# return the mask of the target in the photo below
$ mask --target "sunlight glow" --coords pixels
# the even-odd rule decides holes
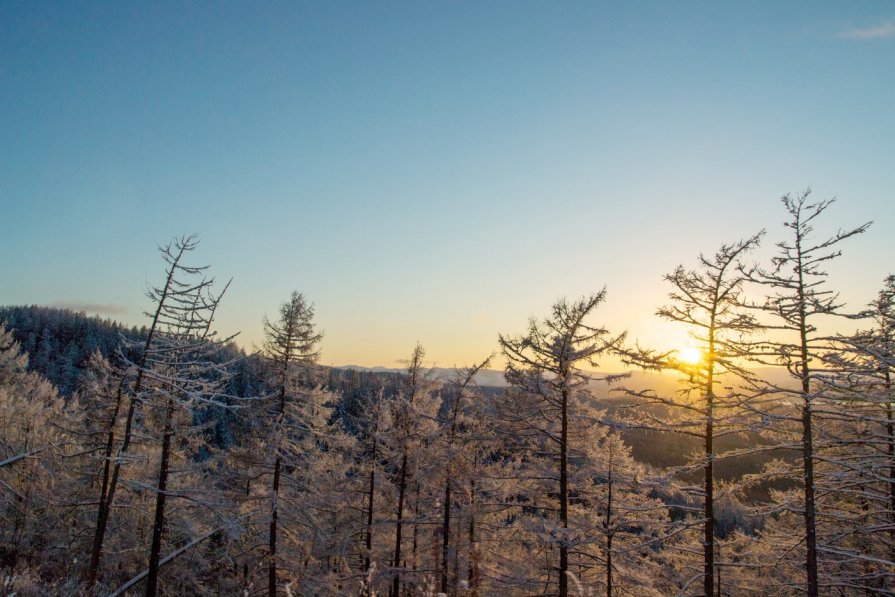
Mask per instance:
[[[701,361],[703,356],[701,351],[694,347],[686,347],[679,350],[676,357],[682,362],[693,365],[697,364]]]

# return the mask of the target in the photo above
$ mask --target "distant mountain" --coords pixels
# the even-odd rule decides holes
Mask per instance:
[[[649,389],[662,394],[668,394],[681,389],[684,378],[681,374],[671,372],[659,373],[651,371],[635,370],[627,372],[627,377],[609,382],[596,380],[591,383],[590,389],[595,399],[602,401],[624,397],[624,388],[640,390]],[[496,388],[507,387],[503,370],[486,369],[479,372],[474,381],[480,386]],[[754,370],[758,376],[779,385],[792,385],[794,382],[787,372],[779,368],[765,367]],[[385,374],[403,374],[406,370],[400,367],[392,368],[381,366],[368,367],[356,365],[332,366],[333,369]],[[429,370],[434,380],[444,382],[451,380],[459,370],[455,368],[436,367]],[[598,372],[593,375],[599,378],[619,373]],[[723,377],[719,383],[724,383]]]
[[[506,387],[503,371],[485,369],[479,372],[474,381],[479,385],[487,387]],[[355,365],[345,365],[341,366],[334,366],[333,369],[360,371],[374,373],[403,374],[407,370],[403,368],[389,368],[381,366],[367,367]],[[445,382],[454,378],[458,372],[458,368],[448,368],[436,367],[427,370],[431,373],[433,381]]]

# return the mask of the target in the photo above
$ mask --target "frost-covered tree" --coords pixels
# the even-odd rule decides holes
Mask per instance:
[[[122,592],[142,581],[149,596],[158,592],[160,566],[173,560],[175,551],[163,558],[164,546],[194,545],[224,528],[217,492],[210,486],[199,488],[212,466],[214,451],[205,441],[211,407],[226,406],[217,400],[228,375],[232,351],[224,351],[230,338],[219,339],[213,330],[214,318],[224,292],[215,292],[213,279],[205,278],[206,266],[195,267],[184,264],[185,257],[198,246],[195,236],[178,238],[160,250],[167,267],[164,284],[147,291],[153,305],[147,314],[151,323],[142,341],[127,344],[119,350],[113,370],[84,391],[80,402],[98,416],[88,427],[104,431],[97,514],[87,572],[87,591],[93,593],[97,588],[102,554],[113,512],[119,524],[127,524],[134,531],[116,538],[117,584],[128,570],[122,567],[118,553],[137,553],[148,545],[148,562],[144,570],[119,587]],[[190,576],[178,578],[192,581],[184,586],[201,585],[198,569],[194,567]],[[168,499],[177,500],[176,516],[169,512]],[[122,501],[122,507],[113,508],[117,495]]]
[[[382,433],[390,428],[389,408],[385,401],[384,388],[371,388],[355,402],[358,412],[348,416],[358,438],[356,459],[357,469],[363,482],[362,492],[363,498],[363,506],[361,511],[362,545],[359,551],[361,555],[363,576],[361,581],[360,594],[369,597],[374,593],[374,581],[373,576],[376,559],[376,551],[374,547],[374,538],[377,534],[377,507],[379,503],[377,496],[383,494],[382,455]]]
[[[202,279],[183,285],[187,292],[177,295],[162,312],[162,327],[157,337],[157,344],[143,361],[146,379],[146,395],[141,399],[159,425],[161,433],[161,450],[156,481],[152,488],[155,493],[155,507],[146,584],[146,597],[157,595],[163,535],[167,528],[166,512],[168,497],[172,494],[169,484],[173,463],[179,457],[184,465],[198,455],[195,447],[181,441],[181,446],[175,445],[175,440],[187,440],[197,410],[207,405],[224,405],[219,396],[228,375],[225,364],[221,362],[223,346],[233,338],[219,339],[212,326],[226,287],[219,293],[213,290],[214,279]],[[181,496],[188,497],[193,501],[197,500],[196,492],[181,488]]]
[[[868,591],[892,590],[895,586],[895,522],[893,515],[895,503],[895,444],[893,414],[892,372],[895,366],[895,279],[890,275],[865,315],[872,319],[872,328],[832,339],[830,350],[823,355],[823,370],[818,373],[818,383],[822,383],[827,399],[816,412],[823,423],[822,431],[826,446],[817,468],[818,483],[824,502],[832,506],[833,515],[825,517],[825,533],[823,549],[836,552],[836,556],[827,558],[829,574],[837,584],[864,588]]]
[[[469,408],[465,402],[470,399],[476,375],[488,366],[492,357],[490,356],[484,360],[469,367],[458,370],[457,375],[448,386],[449,397],[446,411],[441,421],[442,430],[438,450],[441,452],[444,464],[444,491],[442,505],[441,548],[441,559],[439,567],[440,592],[447,594],[454,591],[459,574],[454,574],[454,583],[450,583],[451,578],[450,571],[451,555],[458,566],[459,555],[455,545],[451,545],[451,535],[452,513],[455,507],[454,484],[464,479],[456,479],[464,469],[462,456],[468,458],[470,451],[461,449],[474,441],[468,436],[460,437],[464,430],[464,410]]]
[[[647,471],[632,458],[630,449],[619,436],[603,425],[594,429],[591,442],[585,450],[587,468],[591,482],[583,481],[577,499],[585,501],[588,507],[582,512],[580,526],[588,529],[591,541],[584,541],[579,548],[581,563],[577,574],[579,582],[599,586],[599,593],[608,596],[636,594],[658,596],[667,593],[668,587],[658,582],[666,565],[659,550],[666,533],[669,516],[667,507],[651,490],[655,482],[648,480]]]
[[[425,350],[417,343],[409,359],[402,389],[389,401],[391,425],[384,445],[390,465],[395,493],[395,533],[393,554],[391,559],[392,575],[390,590],[391,597],[400,597],[406,571],[415,572],[418,543],[420,501],[419,478],[424,466],[428,464],[423,452],[429,449],[437,429],[436,420],[439,403],[432,391],[432,383],[424,366]],[[411,527],[412,557],[408,568],[404,532],[409,521]],[[415,513],[408,521],[409,512]]]
[[[672,287],[668,297],[670,302],[656,311],[660,318],[686,326],[697,358],[687,360],[680,358],[677,351],[662,353],[640,348],[626,352],[626,361],[648,369],[676,371],[683,374],[681,392],[666,397],[651,391],[629,391],[637,400],[638,427],[681,434],[696,438],[702,443],[703,451],[689,466],[675,469],[675,477],[692,499],[701,503],[701,512],[692,512],[684,523],[702,526],[702,583],[704,596],[714,596],[715,556],[715,462],[719,458],[715,446],[716,439],[742,430],[743,411],[737,394],[726,395],[721,381],[731,384],[730,376],[752,376],[742,365],[746,349],[740,341],[742,335],[755,329],[756,323],[753,316],[742,308],[743,285],[749,272],[744,273],[741,258],[759,244],[762,234],[724,246],[711,256],[699,255],[697,270],[679,266],[664,278]],[[690,477],[696,468],[702,469],[702,487],[693,487]],[[660,418],[650,412],[658,405],[666,416]]]
[[[582,455],[588,440],[586,431],[594,419],[588,404],[590,396],[588,385],[594,378],[584,367],[597,367],[597,358],[618,346],[625,334],[614,336],[605,328],[590,323],[589,318],[605,298],[605,289],[575,301],[561,300],[554,304],[551,315],[543,321],[530,320],[527,332],[517,337],[500,335],[499,342],[507,362],[505,377],[511,387],[495,414],[504,428],[512,433],[516,449],[521,455],[527,470],[519,489],[526,485],[533,494],[524,507],[535,515],[529,528],[548,546],[558,552],[558,561],[552,561],[546,577],[537,580],[554,586],[561,597],[569,596],[570,551],[575,549],[584,538],[572,525],[571,498],[578,489],[573,482],[581,479],[575,463]]]
[[[869,223],[819,239],[814,237],[814,224],[834,200],[810,201],[810,190],[795,197],[787,195],[781,199],[788,217],[784,224],[789,232],[789,238],[776,244],[779,250],[769,269],[758,269],[748,275],[750,280],[766,288],[768,293],[764,302],[755,305],[767,334],[750,349],[754,359],[763,364],[781,367],[789,373],[791,383],[756,382],[757,393],[769,407],[763,407],[765,419],[774,418],[776,429],[785,434],[790,428],[797,436],[801,459],[798,480],[802,490],[801,503],[797,505],[788,501],[780,506],[802,515],[804,528],[798,543],[804,550],[804,589],[810,597],[816,597],[820,591],[819,569],[817,484],[816,467],[825,445],[818,445],[817,410],[823,410],[833,397],[828,384],[824,383],[824,363],[831,351],[829,334],[822,333],[823,319],[843,314],[843,306],[836,292],[827,287],[827,274],[823,267],[841,254],[839,243],[868,229]]]
[[[277,541],[279,512],[278,501],[283,462],[281,447],[288,433],[287,414],[287,402],[295,399],[297,386],[302,383],[301,376],[307,376],[307,368],[316,361],[319,354],[318,345],[323,336],[316,331],[313,320],[313,306],[309,305],[301,293],[293,292],[290,299],[280,307],[279,319],[273,323],[265,318],[264,325],[266,338],[265,347],[265,356],[271,362],[276,378],[275,384],[276,402],[273,429],[273,463],[268,541],[268,595],[274,597],[277,591]],[[308,385],[306,378],[303,385]]]
[[[58,577],[65,577],[65,550],[72,539],[67,532],[67,520],[72,507],[67,494],[71,491],[70,476],[65,467],[65,459],[79,450],[75,439],[68,431],[77,428],[78,419],[52,385],[35,373],[26,371],[27,359],[4,324],[0,321],[0,568],[13,569],[21,562],[35,564]]]
[[[164,284],[150,288],[147,293],[153,307],[146,314],[150,319],[147,334],[130,371],[119,374],[123,385],[128,378],[128,385],[122,387],[122,392],[116,392],[116,403],[107,422],[107,433],[101,485],[97,500],[97,512],[90,559],[86,572],[87,590],[92,592],[99,576],[105,538],[123,465],[129,461],[128,454],[133,437],[135,416],[143,398],[147,364],[156,348],[157,333],[167,321],[179,319],[183,309],[188,309],[195,297],[191,279],[204,271],[207,267],[196,267],[185,265],[183,259],[199,245],[196,236],[184,236],[158,248],[166,265]],[[123,409],[124,413],[123,429],[119,440],[119,417]]]
[[[281,594],[286,590],[311,595],[335,587],[345,588],[356,568],[351,566],[357,556],[357,512],[361,510],[356,438],[344,432],[342,414],[335,412],[341,398],[323,387],[321,370],[316,364],[322,334],[315,328],[313,309],[302,294],[295,292],[280,308],[276,320],[264,320],[266,342],[261,357],[261,374],[266,382],[258,398],[245,402],[243,431],[230,455],[229,470],[245,528],[233,550],[241,567],[239,583],[242,591]]]
[[[860,332],[846,341],[862,366],[862,394],[875,413],[882,413],[881,432],[874,435],[875,457],[869,474],[875,479],[884,479],[885,506],[879,509],[887,511],[888,533],[888,560],[895,567],[895,390],[892,385],[895,374],[895,275],[888,275],[876,299],[870,305],[870,314],[875,325],[867,332]],[[887,583],[887,588],[892,589],[895,582],[890,578]]]

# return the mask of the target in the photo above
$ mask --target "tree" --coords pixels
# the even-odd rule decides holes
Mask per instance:
[[[490,363],[492,355],[484,360],[471,366],[458,370],[456,377],[449,386],[450,400],[447,415],[442,421],[442,427],[447,428],[444,467],[444,493],[442,508],[440,583],[441,592],[447,594],[449,590],[449,567],[451,551],[451,515],[453,504],[452,494],[455,472],[455,460],[458,454],[455,445],[462,420],[464,401],[469,398],[468,391],[474,383],[474,377]]]
[[[425,350],[417,343],[409,359],[401,391],[390,401],[391,413],[391,428],[387,436],[388,443],[385,447],[389,450],[394,472],[393,477],[396,493],[395,539],[392,561],[393,575],[390,590],[391,597],[400,597],[402,582],[402,571],[406,568],[402,555],[404,539],[403,535],[409,491],[413,488],[414,474],[422,460],[422,450],[428,446],[435,429],[434,425],[437,404],[431,395],[431,384],[423,365]],[[413,520],[413,532],[416,539],[417,524],[415,516]],[[418,505],[418,484],[416,499]]]
[[[557,584],[560,597],[568,597],[569,550],[575,543],[569,526],[570,488],[569,458],[580,455],[585,440],[581,433],[579,411],[583,411],[589,392],[586,385],[595,378],[583,371],[582,366],[596,367],[598,357],[618,347],[625,335],[612,336],[607,329],[588,323],[588,318],[605,299],[605,288],[599,292],[572,302],[563,299],[554,304],[550,317],[541,322],[531,319],[526,333],[517,337],[500,335],[499,342],[507,362],[505,376],[512,389],[499,416],[524,439],[530,442],[527,453],[533,461],[541,460],[557,468],[552,474],[542,473],[547,479],[555,480],[556,486],[544,490],[557,497],[558,525],[547,531],[558,548]],[[552,509],[542,506],[536,506],[546,520],[553,518]]]
[[[809,597],[816,597],[819,592],[815,463],[818,457],[815,442],[815,404],[823,402],[828,394],[821,379],[824,354],[830,351],[829,337],[819,332],[819,319],[842,314],[842,306],[837,293],[826,288],[826,273],[822,266],[841,255],[838,244],[868,229],[870,222],[849,230],[841,230],[822,240],[813,240],[814,222],[832,204],[833,199],[810,203],[810,189],[795,197],[786,195],[781,199],[789,218],[784,224],[791,234],[790,239],[777,243],[779,252],[772,260],[772,268],[757,270],[747,275],[748,279],[767,288],[770,293],[764,302],[754,305],[758,311],[771,317],[772,321],[763,325],[768,335],[751,348],[753,356],[759,363],[783,367],[797,383],[796,388],[781,384],[760,383],[759,394],[766,398],[781,399],[795,398],[800,404],[801,483],[803,491],[801,512],[804,520],[805,588]],[[783,420],[792,418],[780,414]]]
[[[872,478],[889,477],[885,484],[887,497],[884,509],[888,511],[889,540],[888,555],[889,562],[895,562],[895,396],[892,382],[895,375],[895,275],[888,275],[876,299],[869,305],[874,324],[870,331],[859,333],[846,341],[863,365],[864,381],[862,395],[872,403],[874,412],[880,409],[884,412],[882,446],[876,445],[882,450],[875,450],[876,454],[885,453],[882,466],[871,471]],[[880,458],[874,458],[878,463]]]
[[[669,294],[670,304],[660,307],[657,312],[660,318],[687,326],[698,357],[694,362],[680,359],[676,351],[662,353],[641,349],[626,352],[627,362],[649,369],[677,371],[684,374],[682,391],[675,396],[661,396],[651,392],[629,392],[638,398],[642,416],[638,426],[688,435],[699,439],[703,445],[702,457],[695,464],[703,469],[703,487],[696,497],[702,501],[702,519],[693,522],[703,526],[702,550],[703,554],[702,582],[704,595],[711,597],[714,593],[715,557],[715,482],[714,467],[716,459],[715,438],[742,430],[735,420],[743,416],[736,396],[719,395],[717,389],[723,375],[752,376],[741,363],[746,349],[739,340],[741,335],[753,331],[756,325],[754,318],[742,309],[742,288],[748,274],[741,262],[742,256],[757,247],[763,233],[722,247],[711,257],[698,256],[699,270],[690,270],[680,266],[663,278],[674,287]],[[659,404],[668,411],[672,420],[650,422],[644,410]]]
[[[369,394],[362,396],[357,403],[360,407],[360,413],[352,417],[352,422],[359,437],[359,445],[363,450],[357,457],[359,470],[364,477],[364,504],[362,512],[364,544],[361,551],[363,560],[363,579],[361,589],[361,596],[368,597],[374,594],[373,585],[374,559],[373,561],[374,530],[376,511],[376,496],[378,484],[382,479],[377,477],[381,457],[382,429],[388,429],[390,422],[387,417],[388,409],[384,407],[384,390],[380,387],[375,392],[371,389]]]
[[[273,366],[276,383],[277,402],[274,427],[274,455],[268,549],[268,595],[274,597],[277,589],[277,541],[279,510],[278,498],[283,462],[282,446],[287,430],[287,401],[293,399],[299,379],[305,369],[315,362],[319,354],[317,347],[323,335],[316,332],[313,321],[313,306],[307,304],[303,294],[294,291],[289,301],[281,306],[279,320],[273,324],[265,318],[264,325],[266,338],[265,355]]]
[[[592,541],[582,544],[579,550],[585,563],[579,567],[579,575],[586,581],[585,573],[594,567],[586,562],[590,559],[603,568],[588,576],[605,590],[605,596],[634,594],[657,597],[668,592],[657,581],[667,563],[662,561],[659,549],[665,536],[663,532],[668,520],[668,507],[657,497],[651,495],[653,487],[643,467],[633,460],[631,451],[618,434],[602,425],[594,429],[591,442],[586,448],[588,471],[591,481],[581,483],[577,499],[585,500],[589,507],[582,512],[580,525],[587,529]]]
[[[823,384],[828,401],[815,411],[824,424],[822,431],[827,447],[818,467],[818,485],[823,490],[825,503],[832,504],[834,514],[828,517],[825,550],[835,550],[835,556],[826,558],[835,568],[836,582],[848,586],[863,586],[868,592],[892,589],[895,581],[895,446],[895,422],[893,414],[892,374],[895,362],[895,277],[888,276],[877,296],[864,314],[872,320],[872,328],[832,338],[829,350],[823,354],[823,370],[818,372],[818,382]]]
[[[182,309],[194,300],[194,289],[186,280],[204,271],[208,267],[193,267],[182,264],[184,257],[198,246],[198,239],[194,236],[183,236],[159,248],[166,265],[165,280],[162,286],[149,288],[147,294],[154,308],[146,314],[150,319],[150,325],[137,359],[133,362],[132,385],[122,386],[122,392],[117,393],[117,401],[107,424],[107,435],[101,485],[97,503],[97,514],[91,554],[86,575],[88,591],[92,592],[98,578],[106,532],[113,506],[122,466],[125,462],[133,435],[135,414],[142,400],[146,366],[156,348],[155,343],[159,328],[169,321],[176,321],[180,316]],[[123,433],[119,444],[116,437],[120,407],[127,403]],[[131,376],[122,371],[119,375],[122,384]],[[132,362],[122,354],[124,363]]]
[[[142,400],[147,406],[160,412],[161,434],[161,451],[155,493],[155,508],[145,594],[149,597],[154,597],[158,590],[162,542],[166,524],[165,514],[169,492],[168,486],[172,461],[178,448],[172,444],[179,429],[187,430],[192,424],[195,407],[217,402],[222,388],[228,376],[226,364],[219,362],[223,346],[233,338],[218,339],[212,329],[216,312],[228,285],[219,293],[213,291],[214,280],[203,278],[198,281],[179,282],[181,290],[162,310],[162,326],[157,336],[157,344],[143,361],[147,392]],[[204,267],[193,273],[199,274]]]
[[[35,373],[27,371],[27,356],[23,354],[4,323],[0,322],[0,568],[14,569],[21,556],[36,561],[51,559],[58,563],[58,556],[52,553],[66,544],[65,523],[67,508],[60,507],[66,502],[69,478],[63,465],[63,459],[78,446],[67,430],[77,428],[78,418],[70,410],[52,385]],[[52,570],[51,562],[43,561],[46,570]],[[64,576],[64,568],[55,572]]]

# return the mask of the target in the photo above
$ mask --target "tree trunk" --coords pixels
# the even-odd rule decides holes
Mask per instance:
[[[478,558],[475,534],[475,498],[476,494],[475,483],[475,479],[470,479],[470,509],[468,534],[469,542],[469,568],[468,573],[469,597],[478,597],[478,582],[479,578],[478,569]],[[474,471],[477,464],[477,456],[474,462]]]
[[[282,460],[279,448],[285,422],[286,389],[288,369],[288,356],[283,363],[283,376],[280,389],[279,410],[277,420],[278,427],[277,431],[276,452],[271,499],[271,514],[269,526],[268,565],[268,597],[275,597],[277,588],[277,568],[276,563],[278,520],[278,494],[281,474]]]
[[[453,562],[453,569],[451,578],[453,591],[448,595],[452,594],[456,595],[456,584],[460,577],[460,556],[461,538],[458,532],[456,536],[455,544],[452,550]]]
[[[158,589],[158,578],[160,562],[161,542],[164,529],[164,519],[165,513],[167,484],[169,468],[171,442],[173,434],[172,421],[174,409],[174,401],[169,398],[167,402],[161,458],[158,481],[152,539],[147,577],[145,597],[155,597]]]
[[[372,531],[374,512],[375,478],[375,472],[377,452],[377,443],[374,436],[371,452],[371,465],[368,490],[368,506],[366,514],[366,532],[365,545],[366,551],[364,561],[364,565],[365,575],[369,575],[371,562],[372,542]],[[366,590],[369,591],[369,586]]]
[[[568,580],[567,576],[568,566],[568,547],[565,532],[568,528],[568,472],[567,468],[568,446],[568,407],[569,391],[564,381],[561,396],[561,427],[560,450],[560,519],[563,535],[560,542],[559,587],[559,597],[568,597]]]
[[[816,518],[813,462],[814,458],[813,449],[812,422],[812,415],[809,398],[806,389],[802,411],[803,444],[804,482],[804,493],[805,511],[804,515],[805,527],[806,557],[807,592],[809,597],[819,597],[816,538]]]
[[[268,564],[268,593],[269,597],[275,597],[277,588],[277,568],[276,564],[277,544],[278,514],[278,494],[282,462],[279,453],[275,460],[272,493],[272,507],[269,525]]]
[[[98,579],[98,572],[104,534],[108,518],[107,495],[109,488],[111,462],[115,439],[115,426],[119,413],[122,401],[124,378],[119,383],[116,395],[116,402],[109,422],[106,445],[104,452],[104,461],[101,488],[97,516],[97,530],[102,529],[102,532],[95,532],[91,551],[91,555],[87,577],[87,587],[88,595],[93,595],[95,591],[95,585]]]
[[[889,560],[895,562],[895,413],[893,413],[893,406],[891,392],[891,382],[890,373],[887,367],[885,374],[886,418],[887,446],[887,452],[889,463],[889,474],[890,480],[888,484],[890,521],[890,543]]]
[[[609,447],[608,474],[607,485],[608,485],[606,514],[604,523],[606,532],[606,575],[607,597],[611,597],[613,590],[613,573],[612,552],[613,534],[611,517],[612,513],[613,501],[612,449],[610,442]]]
[[[806,564],[806,580],[808,597],[818,597],[819,593],[816,536],[816,518],[814,472],[813,466],[814,458],[811,401],[810,400],[810,373],[808,359],[807,334],[807,324],[805,320],[805,311],[804,300],[800,303],[801,326],[800,330],[801,340],[801,365],[803,402],[802,413],[802,441],[803,447],[804,485]],[[801,273],[800,275],[800,297],[801,295]]]
[[[451,479],[449,474],[445,483],[443,511],[442,532],[441,575],[441,592],[447,594],[448,590],[449,543],[450,539],[451,507]]]
[[[419,483],[417,480],[414,485],[414,515],[412,539],[412,569],[415,573],[418,568],[418,524],[420,508],[419,503]],[[411,578],[416,578],[415,574]]]
[[[706,394],[705,460],[704,475],[704,571],[704,593],[706,597],[712,597],[714,593],[714,528],[715,530],[713,467],[714,460],[713,441],[713,421],[714,397],[711,386]]]
[[[391,597],[400,597],[400,573],[399,569],[401,565],[402,521],[406,488],[407,458],[406,448],[403,454],[401,467],[399,475],[398,498],[394,557],[393,561],[394,573],[392,588],[390,593]]]

